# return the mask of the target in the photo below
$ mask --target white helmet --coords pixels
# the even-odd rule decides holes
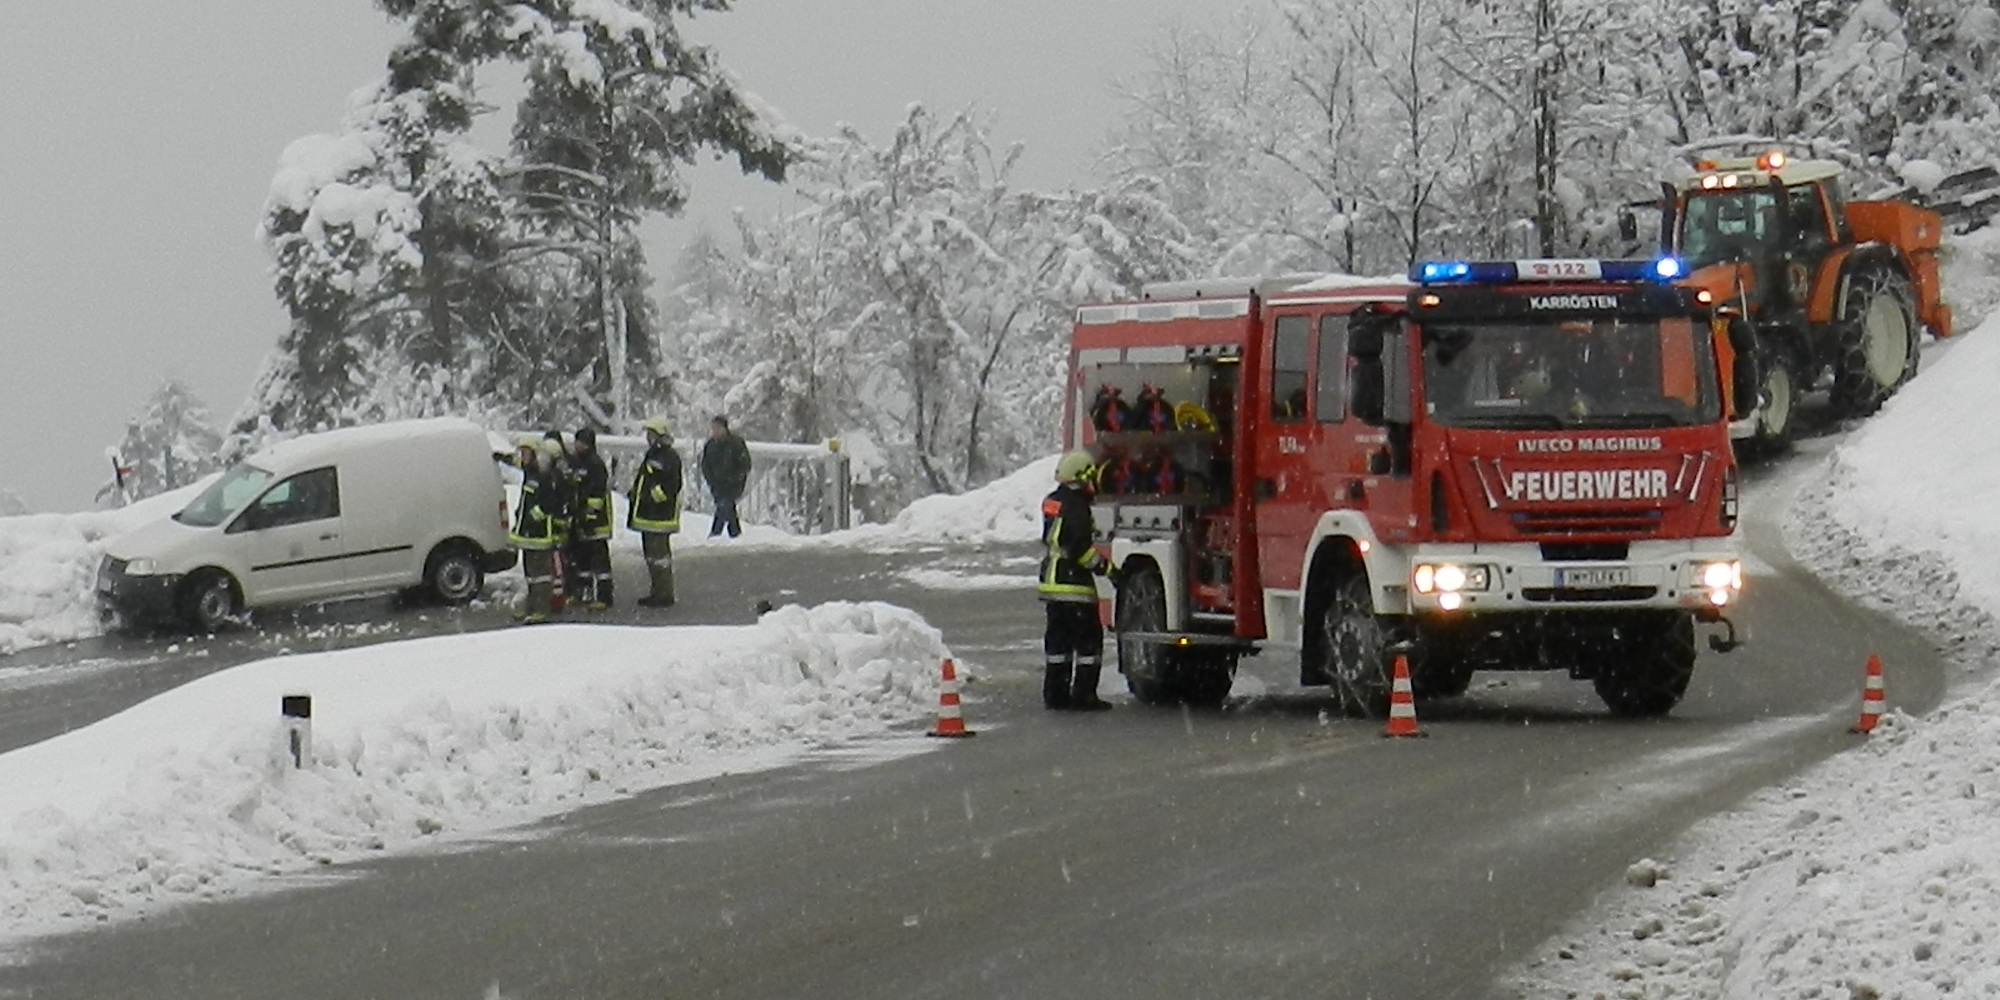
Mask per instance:
[[[1090,479],[1094,471],[1095,462],[1087,451],[1075,450],[1064,454],[1058,461],[1055,472],[1055,480],[1060,483],[1083,483]]]

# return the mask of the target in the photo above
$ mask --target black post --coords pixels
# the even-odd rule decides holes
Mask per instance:
[[[310,751],[310,734],[312,707],[310,694],[289,694],[281,696],[281,712],[287,732],[287,748],[295,769],[304,767],[304,762]]]

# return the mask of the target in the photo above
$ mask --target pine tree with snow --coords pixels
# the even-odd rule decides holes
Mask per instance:
[[[115,452],[122,468],[128,470],[122,479],[126,495],[134,499],[151,496],[187,485],[223,467],[222,438],[205,404],[181,381],[169,378],[156,389],[141,411],[128,421],[126,432]]]

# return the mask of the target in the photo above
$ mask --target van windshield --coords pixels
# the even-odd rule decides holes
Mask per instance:
[[[272,473],[248,464],[238,464],[223,475],[173,517],[181,523],[197,527],[216,527],[252,500],[272,478]]]

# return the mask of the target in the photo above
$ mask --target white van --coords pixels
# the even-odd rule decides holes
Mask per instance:
[[[448,417],[345,429],[288,440],[248,458],[225,473],[172,518],[121,535],[107,544],[97,579],[98,596],[107,613],[129,623],[177,618],[200,630],[214,631],[246,609],[420,588],[429,596],[448,603],[465,603],[479,594],[486,574],[509,568],[516,557],[507,544],[508,511],[502,480],[487,433],[468,421]]]

